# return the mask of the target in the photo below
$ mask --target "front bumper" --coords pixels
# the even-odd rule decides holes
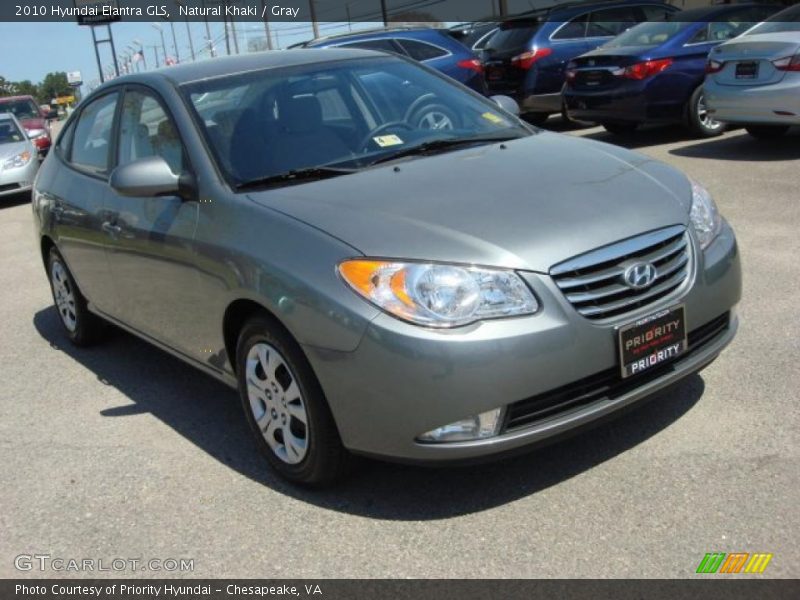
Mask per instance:
[[[778,84],[757,86],[720,85],[709,79],[704,86],[705,96],[709,111],[716,120],[733,123],[750,124],[800,125],[800,77],[787,77]]]
[[[738,321],[731,315],[726,327],[655,377],[642,376],[639,383],[613,397],[599,397],[594,401],[479,441],[433,444],[414,441],[420,434],[452,422],[499,407],[507,407],[618,367],[614,328],[671,304],[684,303],[688,331],[694,331],[730,312],[741,298],[741,283],[738,251],[732,230],[725,224],[719,237],[702,253],[697,253],[696,268],[689,285],[676,297],[631,313],[617,321],[591,321],[579,316],[547,275],[523,274],[542,303],[541,312],[529,317],[489,321],[450,331],[432,331],[402,322],[382,313],[371,323],[359,347],[349,354],[306,347],[305,351],[323,387],[345,446],[355,452],[408,461],[435,462],[466,460],[505,452],[543,441],[606,416],[698,370],[713,360],[734,337]]]
[[[39,161],[35,156],[28,164],[23,167],[5,170],[0,170],[0,197],[18,194],[30,191],[37,173],[39,165]]]

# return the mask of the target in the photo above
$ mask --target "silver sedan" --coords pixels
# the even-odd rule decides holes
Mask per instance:
[[[36,148],[12,113],[0,113],[0,197],[31,190],[39,165]]]
[[[793,125],[800,125],[800,4],[781,12],[750,30],[740,37],[716,47],[709,56],[705,86],[705,95],[709,110],[716,120],[744,125],[751,135],[758,138],[769,138],[781,136]]]

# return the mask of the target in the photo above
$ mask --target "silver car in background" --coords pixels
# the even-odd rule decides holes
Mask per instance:
[[[800,125],[800,4],[779,13],[735,39],[718,46],[710,53],[707,65],[707,76],[704,88],[709,112],[719,121],[743,125],[752,136],[759,138],[772,138],[782,136],[791,126]]]
[[[0,197],[12,195],[31,190],[39,165],[37,150],[33,143],[27,136],[24,129],[12,113],[0,113]]]

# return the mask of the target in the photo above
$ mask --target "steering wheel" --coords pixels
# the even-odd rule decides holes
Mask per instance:
[[[369,144],[377,135],[394,127],[399,127],[408,131],[413,131],[414,129],[412,126],[404,121],[390,121],[377,126],[370,131],[362,140],[359,146],[361,154],[369,151]]]

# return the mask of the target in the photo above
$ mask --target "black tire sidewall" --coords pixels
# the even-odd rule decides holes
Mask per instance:
[[[296,483],[308,485],[323,485],[331,482],[341,475],[346,452],[341,443],[335,423],[319,383],[302,351],[292,337],[268,318],[256,317],[246,323],[239,336],[236,357],[236,369],[239,394],[245,417],[259,450],[273,468],[284,477]],[[262,342],[271,345],[280,353],[290,369],[302,393],[308,418],[307,429],[307,454],[300,463],[291,465],[278,458],[265,440],[252,412],[247,392],[246,375],[246,357],[253,345]]]

